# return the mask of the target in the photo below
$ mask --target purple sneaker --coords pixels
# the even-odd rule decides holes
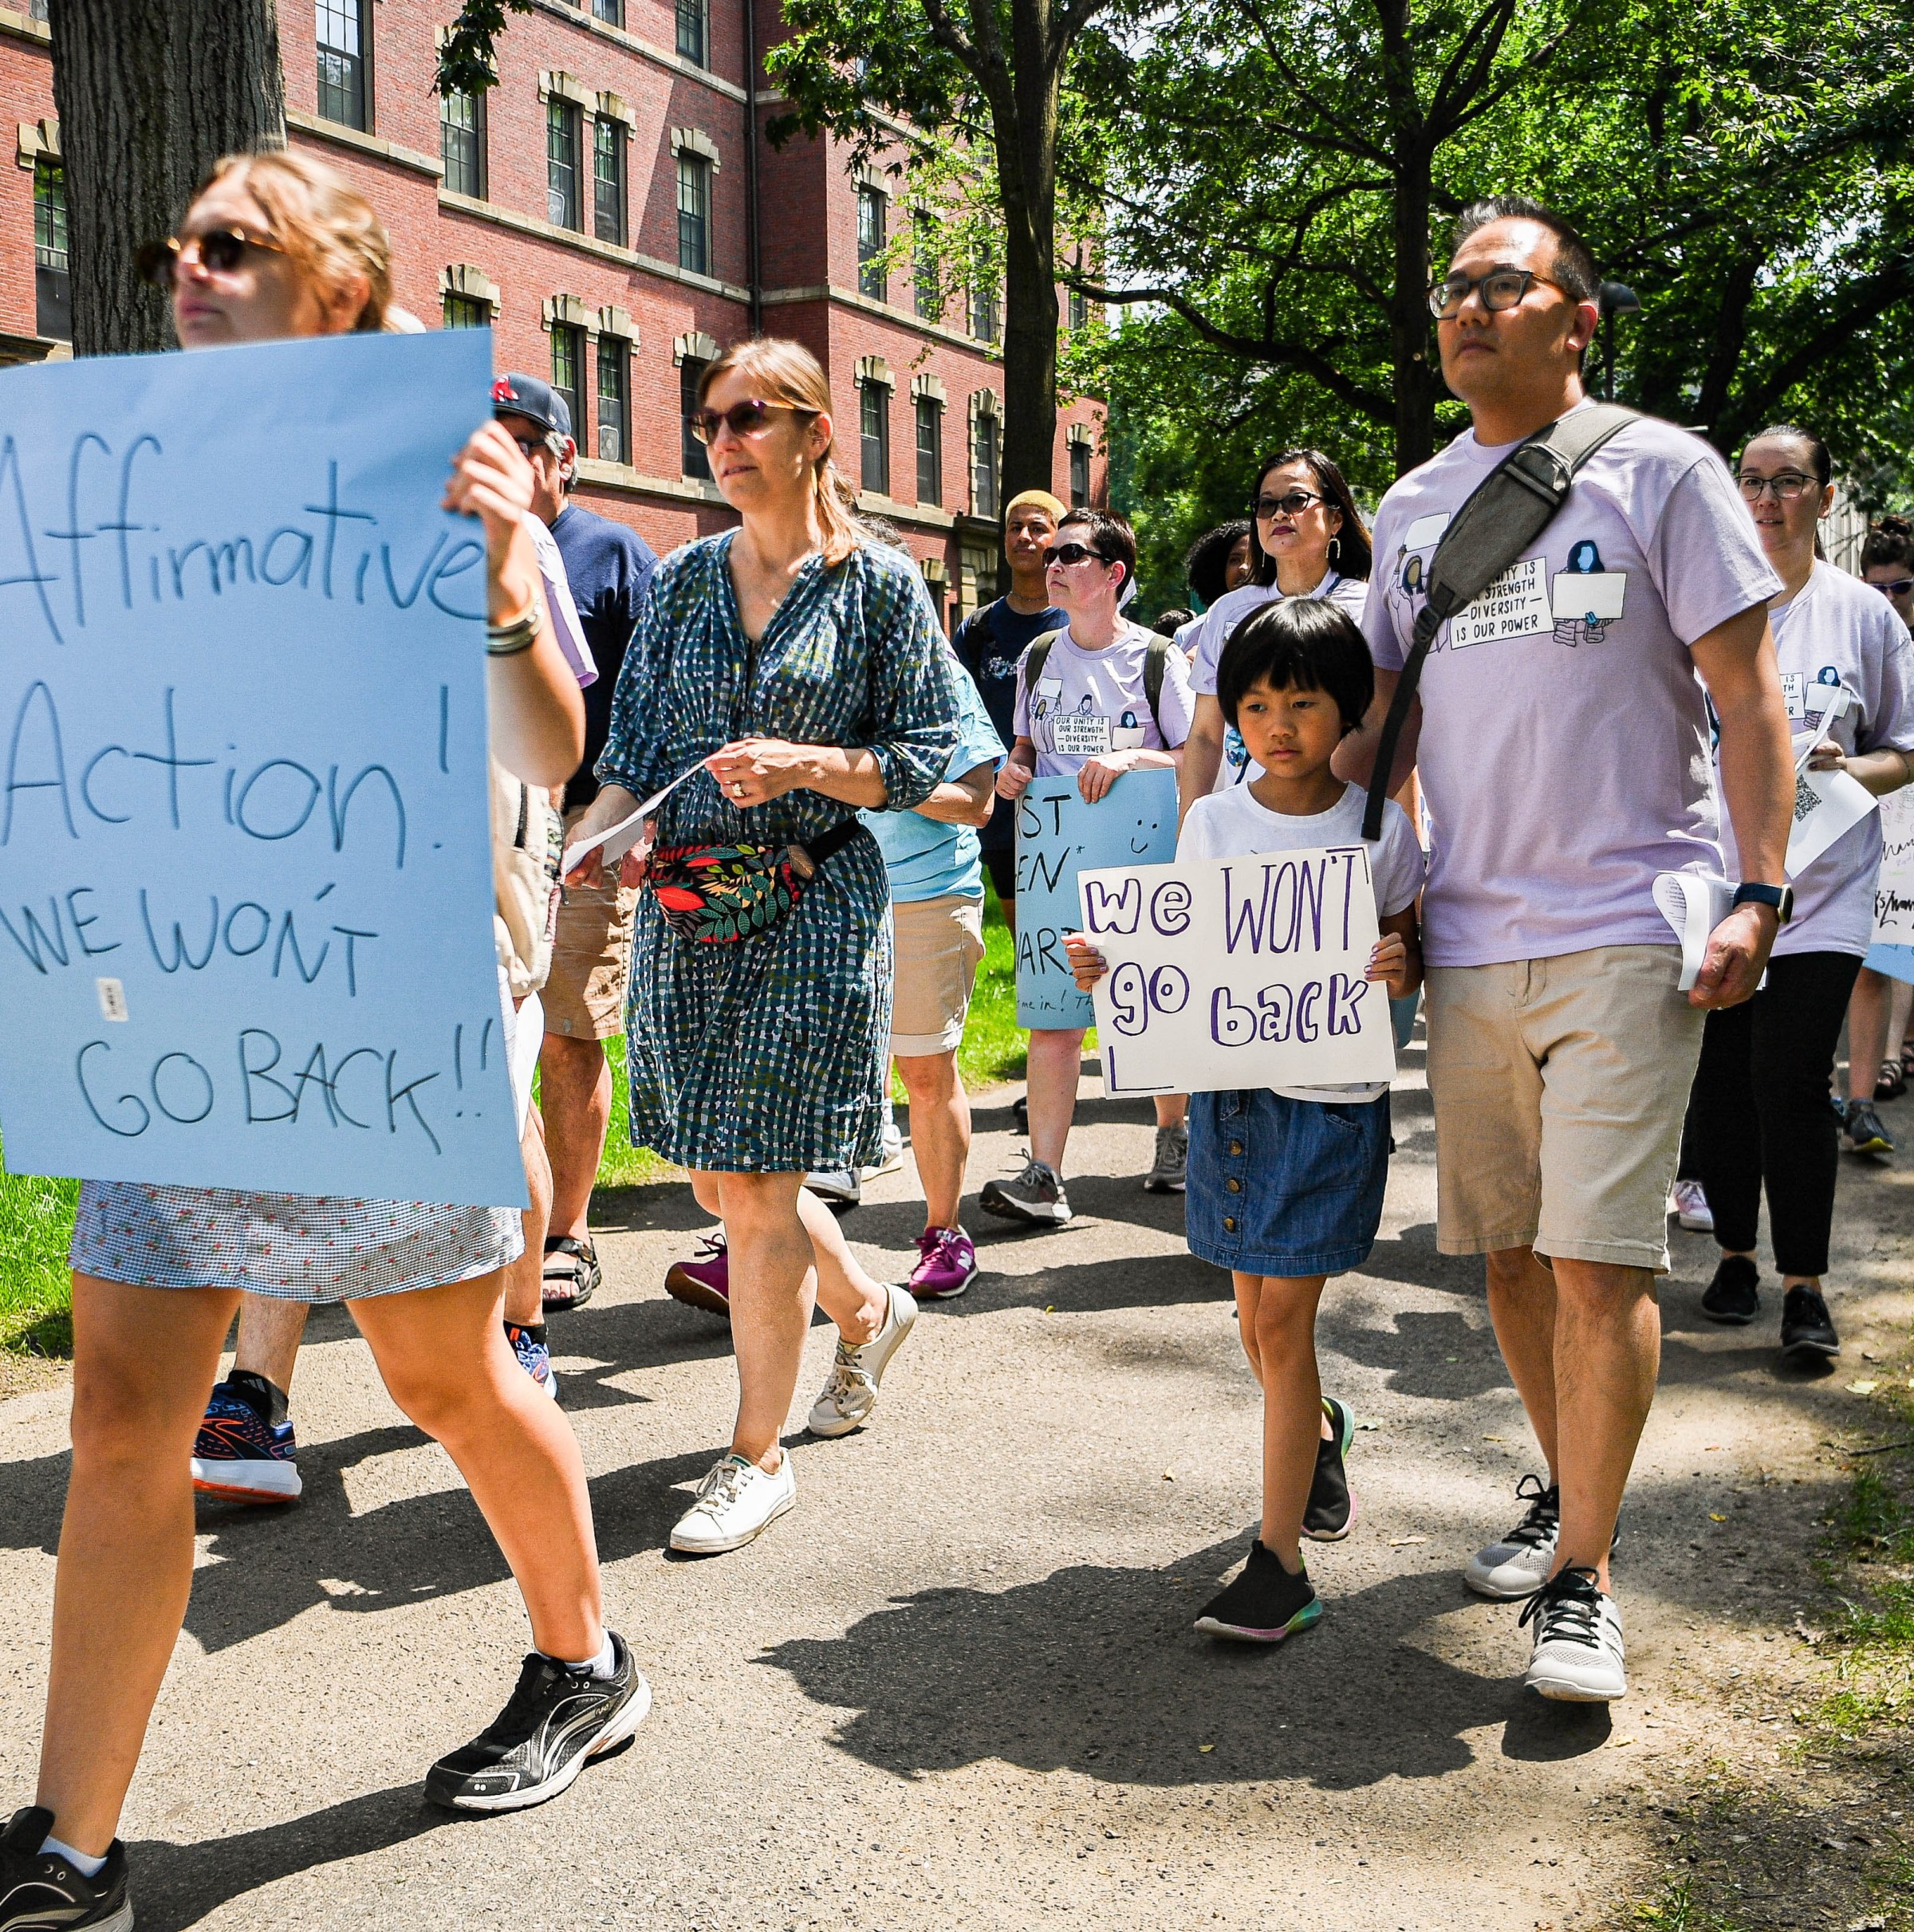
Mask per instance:
[[[722,1230],[714,1235],[700,1238],[698,1254],[693,1260],[675,1261],[668,1272],[664,1284],[668,1293],[681,1302],[729,1319],[728,1253],[726,1238]]]
[[[961,1228],[927,1228],[916,1241],[921,1259],[909,1277],[907,1285],[912,1297],[920,1301],[955,1298],[964,1293],[979,1273],[972,1240]]]

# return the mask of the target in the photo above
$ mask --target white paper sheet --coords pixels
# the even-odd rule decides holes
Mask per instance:
[[[1845,770],[1814,771],[1804,765],[1796,772],[1796,796],[1790,832],[1783,867],[1790,879],[1796,879],[1847,831],[1877,809],[1877,800]]]
[[[643,835],[644,822],[669,794],[704,767],[701,760],[639,805],[630,814],[590,839],[582,840],[565,849],[561,860],[561,876],[568,877],[593,850],[602,850],[604,864],[608,866],[623,857]]]
[[[1652,887],[1656,903],[1675,932],[1682,948],[1682,966],[1677,990],[1686,993],[1693,987],[1703,962],[1709,935],[1731,909],[1732,888],[1725,879],[1688,872],[1670,872],[1658,875]]]

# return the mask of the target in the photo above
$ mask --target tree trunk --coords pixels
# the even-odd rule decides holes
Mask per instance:
[[[1440,392],[1427,295],[1432,273],[1429,239],[1432,178],[1432,158],[1419,140],[1399,148],[1392,214],[1394,276],[1388,313],[1395,423],[1395,458],[1398,477],[1428,460],[1434,454],[1435,407]]]
[[[1058,318],[1055,272],[1056,161],[1061,74],[1048,46],[1053,22],[1049,0],[1022,0],[1011,9],[1014,117],[1010,124],[994,124],[1006,226],[1004,419],[1001,494],[1003,502],[1025,490],[1053,488],[1055,432]]]
[[[171,233],[209,165],[223,153],[285,144],[284,96],[274,0],[52,0],[54,89],[67,192],[75,354],[156,351],[174,345],[165,297],[137,279],[132,261],[139,244]]]

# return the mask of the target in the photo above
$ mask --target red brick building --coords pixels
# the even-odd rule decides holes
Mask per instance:
[[[500,365],[548,376],[569,395],[581,456],[578,500],[636,528],[659,553],[731,521],[683,425],[684,402],[702,363],[754,327],[804,341],[830,373],[841,466],[863,486],[864,506],[897,526],[951,620],[994,593],[1002,380],[996,288],[964,286],[960,265],[939,258],[935,219],[911,204],[898,177],[850,167],[848,148],[828,139],[771,149],[762,128],[782,104],[763,79],[762,51],[782,33],[778,0],[537,0],[530,14],[513,14],[498,47],[499,84],[480,103],[442,102],[431,87],[438,30],[457,12],[455,0],[280,0],[289,137],[351,175],[382,212],[396,242],[396,299],[428,325],[492,326]],[[44,0],[0,0],[0,126],[15,125],[17,168],[0,168],[0,363],[63,353],[67,312],[65,205]],[[1052,486],[1064,500],[1087,501],[1102,487],[1099,407],[1079,402],[1060,415]],[[901,267],[875,258],[903,225],[912,241]]]

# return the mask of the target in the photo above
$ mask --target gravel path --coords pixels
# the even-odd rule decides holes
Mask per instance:
[[[1152,1139],[1144,1108],[1093,1101],[1071,1153],[1075,1226],[1050,1235],[980,1234],[984,1277],[963,1300],[927,1310],[867,1430],[838,1442],[793,1442],[800,1506],[750,1550],[699,1563],[663,1555],[668,1530],[727,1434],[733,1387],[724,1329],[663,1297],[664,1269],[703,1225],[686,1188],[658,1186],[613,1198],[602,1241],[607,1286],[553,1332],[565,1403],[587,1457],[613,1616],[653,1681],[657,1703],[632,1745],[549,1808],[495,1820],[449,1822],[418,1800],[425,1765],[494,1714],[526,1640],[514,1590],[447,1460],[397,1415],[342,1315],[315,1320],[296,1393],[307,1500],[278,1513],[202,1506],[197,1589],[126,1817],[141,1927],[223,1926],[802,1928],[1101,1927],[1562,1928],[1621,1923],[1625,1893],[1656,1882],[1669,1804],[1709,1778],[1776,1777],[1813,1537],[1842,1478],[1819,1446],[1859,1405],[1844,1385],[1908,1312],[1908,1175],[1845,1160],[1834,1285],[1848,1354],[1820,1380],[1777,1371],[1770,1326],[1718,1332],[1695,1311],[1711,1245],[1680,1236],[1662,1386],[1628,1508],[1617,1568],[1634,1693],[1613,1715],[1526,1698],[1514,1610],[1471,1599],[1456,1574],[1467,1551],[1516,1517],[1511,1492],[1533,1454],[1485,1316],[1479,1268],[1436,1253],[1428,1108],[1412,1052],[1396,1098],[1398,1155],[1376,1253],[1325,1298],[1324,1379],[1363,1419],[1350,1464],[1361,1516],[1349,1541],[1312,1554],[1325,1621],[1277,1654],[1212,1647],[1189,1623],[1254,1532],[1259,1399],[1238,1346],[1226,1279],[1182,1251],[1180,1203],[1139,1191]],[[65,1461],[64,1387],[0,1402],[0,1598],[13,1637],[0,1671],[0,1773],[9,1806],[30,1792]],[[873,1186],[846,1227],[878,1272],[900,1272],[919,1224],[909,1168]],[[1008,1167],[1014,1148],[1003,1093],[980,1113],[971,1185]],[[820,1326],[798,1391],[801,1420],[829,1359]]]

